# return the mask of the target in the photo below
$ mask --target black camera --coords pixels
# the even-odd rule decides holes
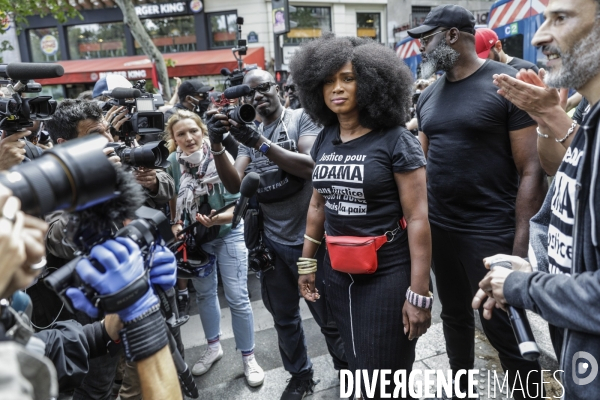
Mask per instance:
[[[21,207],[24,212],[34,215],[41,215],[54,211],[63,209],[70,210],[80,210],[105,201],[119,195],[116,191],[116,173],[115,168],[110,162],[102,151],[107,141],[104,137],[97,135],[91,135],[83,138],[68,141],[44,152],[42,156],[30,162],[18,165],[0,175],[0,183],[12,190],[13,194],[21,200]]]
[[[33,121],[49,120],[56,110],[57,102],[50,96],[41,96],[29,98],[23,98],[22,93],[39,93],[42,89],[42,85],[31,80],[38,79],[61,77],[64,73],[64,68],[58,64],[34,63],[13,63],[9,64],[0,64],[0,84],[6,85],[10,93],[10,97],[0,97],[0,129],[6,130],[7,136],[33,126]]]
[[[275,260],[274,256],[269,248],[265,246],[261,240],[258,246],[254,248],[249,250],[248,255],[248,268],[255,272],[265,272],[269,270],[274,268],[275,264]]]
[[[109,143],[105,146],[112,148],[116,154],[120,158],[123,163],[133,167],[143,167],[152,169],[167,168],[171,163],[167,160],[169,152],[166,146],[166,142],[162,140],[160,141],[150,142],[138,147],[131,147],[119,142],[113,143]]]
[[[256,112],[253,106],[249,104],[244,104],[240,106],[235,106],[228,104],[222,108],[221,113],[227,115],[228,118],[233,120],[240,124],[249,124],[254,122],[256,116]]]
[[[123,106],[127,107],[127,115],[131,118],[123,124],[118,135],[126,144],[130,145],[136,135],[159,134],[164,131],[164,114],[156,109],[164,104],[164,100],[160,94],[154,94],[146,92],[145,87],[145,80],[140,80],[131,88],[116,88],[111,91],[104,92],[102,93],[112,98],[105,103],[104,108],[114,106]]]
[[[242,26],[244,22],[244,17],[237,17],[236,21],[237,27],[237,46],[231,49],[235,58],[238,63],[238,68],[234,69],[233,72],[226,68],[222,68],[220,72],[222,75],[227,77],[225,84],[225,88],[237,86],[243,84],[244,75],[247,71],[259,68],[256,64],[243,67],[243,63],[242,56],[247,55],[247,41],[242,38]]]
[[[125,237],[134,241],[140,249],[145,260],[148,258],[155,243],[168,244],[173,242],[174,238],[169,221],[162,211],[152,209],[148,207],[140,207],[136,212],[137,218],[111,236],[109,232],[94,232],[86,228],[85,223],[79,215],[71,213],[67,227],[67,235],[66,242],[78,249],[79,254],[84,254],[72,260],[44,279],[45,284],[57,294],[71,313],[75,311],[70,299],[66,294],[67,289],[71,287],[80,288],[92,303],[101,305],[99,294],[82,280],[76,272],[76,266],[82,257],[86,257],[94,246],[112,238]],[[91,260],[92,264],[101,271],[102,266]],[[147,285],[140,285],[140,290],[147,289]],[[102,311],[116,312],[115,309]],[[127,307],[120,303],[119,307]]]

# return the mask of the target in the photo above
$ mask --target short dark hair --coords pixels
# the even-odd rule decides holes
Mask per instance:
[[[352,37],[336,37],[330,32],[321,37],[305,44],[293,56],[290,67],[301,103],[308,114],[314,121],[325,126],[338,124],[337,116],[325,104],[322,88],[325,79],[338,71],[347,62],[351,61],[357,80],[357,99],[359,110],[359,121],[362,126],[371,129],[386,128],[404,125],[408,119],[412,93],[413,81],[410,71],[403,61],[398,58],[394,51],[372,40]]]
[[[58,143],[58,139],[72,140],[78,137],[77,125],[80,121],[90,119],[96,121],[100,121],[103,117],[102,110],[98,103],[93,101],[65,99],[58,105],[54,114],[50,120],[46,121],[46,127],[54,143]]]

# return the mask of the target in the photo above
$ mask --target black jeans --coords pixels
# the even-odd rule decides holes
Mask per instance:
[[[291,375],[301,379],[312,378],[313,373],[311,360],[308,356],[300,312],[299,303],[301,298],[298,288],[298,275],[296,263],[302,252],[302,245],[291,246],[278,243],[263,237],[266,246],[275,253],[275,268],[260,274],[261,282],[262,298],[266,308],[274,318],[275,328],[277,332],[280,352],[284,367]],[[310,311],[325,337],[327,345],[336,369],[348,369],[343,343],[334,321],[329,315],[323,281],[323,267],[320,261],[316,281],[316,286],[322,298],[315,303],[307,302]],[[318,259],[322,260],[324,250],[320,249]]]
[[[488,272],[483,263],[483,258],[497,254],[512,254],[514,234],[481,235],[447,231],[432,225],[433,265],[438,293],[442,308],[441,316],[447,351],[453,373],[461,369],[472,369],[474,365],[474,312],[471,305],[479,283]],[[483,319],[483,307],[479,307],[479,313],[484,332],[492,345],[498,352],[502,367],[507,372],[510,382],[514,382],[517,370],[524,386],[527,379],[527,374],[534,370],[539,378],[541,373],[540,363],[526,360],[521,356],[507,313],[499,309],[494,309],[491,320]],[[542,380],[529,379],[529,394],[533,395],[538,392]],[[514,399],[542,398],[540,397],[526,397],[520,390],[513,393]],[[461,381],[463,388],[466,382]]]

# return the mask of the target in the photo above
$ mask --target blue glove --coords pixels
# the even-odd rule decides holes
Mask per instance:
[[[90,285],[102,295],[109,295],[119,291],[144,273],[144,261],[137,245],[130,238],[117,238],[93,247],[89,257],[95,260],[105,268],[105,272],[98,271],[89,260],[84,258],[79,261],[76,267],[77,272],[83,281]],[[124,324],[140,316],[152,307],[158,304],[158,299],[151,288],[134,304],[122,310],[117,312]],[[66,294],[71,300],[75,308],[84,312],[93,317],[97,317],[99,312],[85,296],[81,290],[76,288],[68,288]]]
[[[175,286],[177,277],[177,266],[175,256],[169,249],[159,245],[157,245],[154,250],[150,264],[150,280],[153,285],[157,285],[166,291]]]

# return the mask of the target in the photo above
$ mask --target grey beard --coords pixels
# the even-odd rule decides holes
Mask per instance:
[[[560,68],[552,68],[546,75],[544,81],[548,86],[556,88],[570,88],[579,89],[585,85],[589,80],[600,72],[600,49],[597,44],[600,40],[600,22],[596,21],[589,35],[585,36],[570,49],[560,52],[561,64]]]
[[[460,53],[455,50],[442,40],[431,53],[428,54],[426,61],[421,64],[421,75],[423,79],[427,79],[436,72],[441,70],[446,72],[453,68],[459,58]]]
[[[301,108],[300,100],[296,97],[292,99],[291,99],[289,104],[289,108],[293,110],[295,110]]]

